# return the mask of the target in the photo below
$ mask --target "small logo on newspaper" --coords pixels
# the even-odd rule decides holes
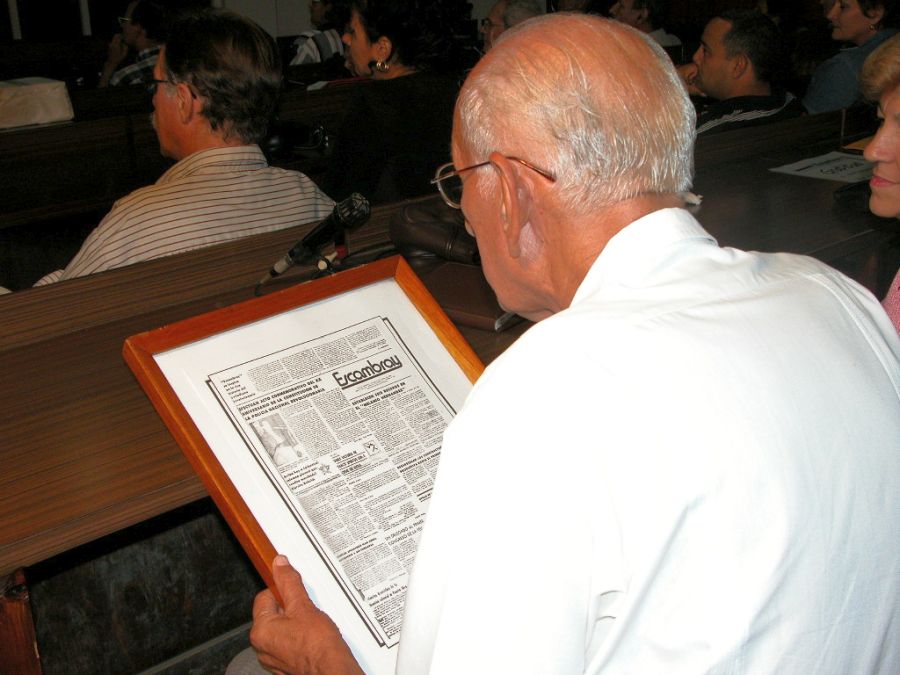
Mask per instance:
[[[361,368],[343,373],[336,371],[332,374],[338,385],[343,389],[348,388],[379,376],[401,367],[401,362],[397,356],[390,356],[380,361],[374,362],[368,359],[366,365]]]

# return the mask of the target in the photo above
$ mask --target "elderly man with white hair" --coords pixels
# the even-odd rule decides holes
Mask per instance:
[[[453,179],[462,181],[461,206],[501,305],[538,322],[486,370],[445,434],[441,462],[408,591],[397,673],[900,673],[897,543],[900,539],[900,341],[876,299],[860,286],[818,261],[794,255],[750,253],[720,247],[678,200],[691,181],[694,111],[669,59],[650,39],[618,23],[581,15],[553,15],[508,32],[467,78],[456,107],[452,162],[435,177],[448,204],[457,205]],[[265,668],[286,672],[355,672],[357,667],[334,624],[308,600],[297,572],[280,556],[272,567],[282,606],[270,590],[257,596],[251,639]]]

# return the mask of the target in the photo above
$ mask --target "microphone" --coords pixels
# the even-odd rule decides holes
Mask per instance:
[[[370,206],[368,200],[360,193],[353,193],[346,199],[336,204],[332,213],[312,229],[307,235],[291,248],[283,258],[275,263],[271,270],[258,282],[257,287],[278,276],[294,265],[311,262],[317,258],[321,248],[328,243],[343,238],[344,233],[364,223],[370,215]]]

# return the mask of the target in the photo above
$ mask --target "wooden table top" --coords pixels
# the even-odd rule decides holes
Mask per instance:
[[[309,228],[301,226],[11,295],[0,296],[0,372],[3,381],[0,398],[0,574],[26,566],[205,496],[204,490],[120,356],[124,337],[253,297],[254,284]],[[760,250],[783,250],[814,254],[826,260],[885,240],[885,220],[835,204],[832,193],[840,184],[771,173],[768,168],[833,149],[836,143],[820,136],[815,143],[751,153],[739,160],[699,161],[695,190],[705,198],[696,215],[721,244]],[[463,327],[463,334],[486,363],[490,361],[528,327],[525,323],[499,335]],[[350,237],[353,249],[386,240],[386,224],[397,206],[376,208],[370,222]]]
[[[251,298],[255,284],[310,227],[302,226],[49,286],[0,297],[0,368],[4,386],[0,390],[0,405],[4,412],[0,425],[0,574],[41,560],[205,496],[205,492],[121,357],[122,343],[127,336]],[[349,237],[354,250],[386,239],[386,222],[396,207],[375,208],[369,223]],[[467,329],[463,333],[484,360],[490,360],[511,342],[513,333],[498,335]],[[301,273],[291,271],[269,285],[301,280]]]

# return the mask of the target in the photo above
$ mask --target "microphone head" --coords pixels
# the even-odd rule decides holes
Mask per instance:
[[[353,193],[346,199],[336,204],[334,212],[337,219],[343,229],[350,230],[364,223],[370,216],[371,208],[367,199],[359,193]]]

